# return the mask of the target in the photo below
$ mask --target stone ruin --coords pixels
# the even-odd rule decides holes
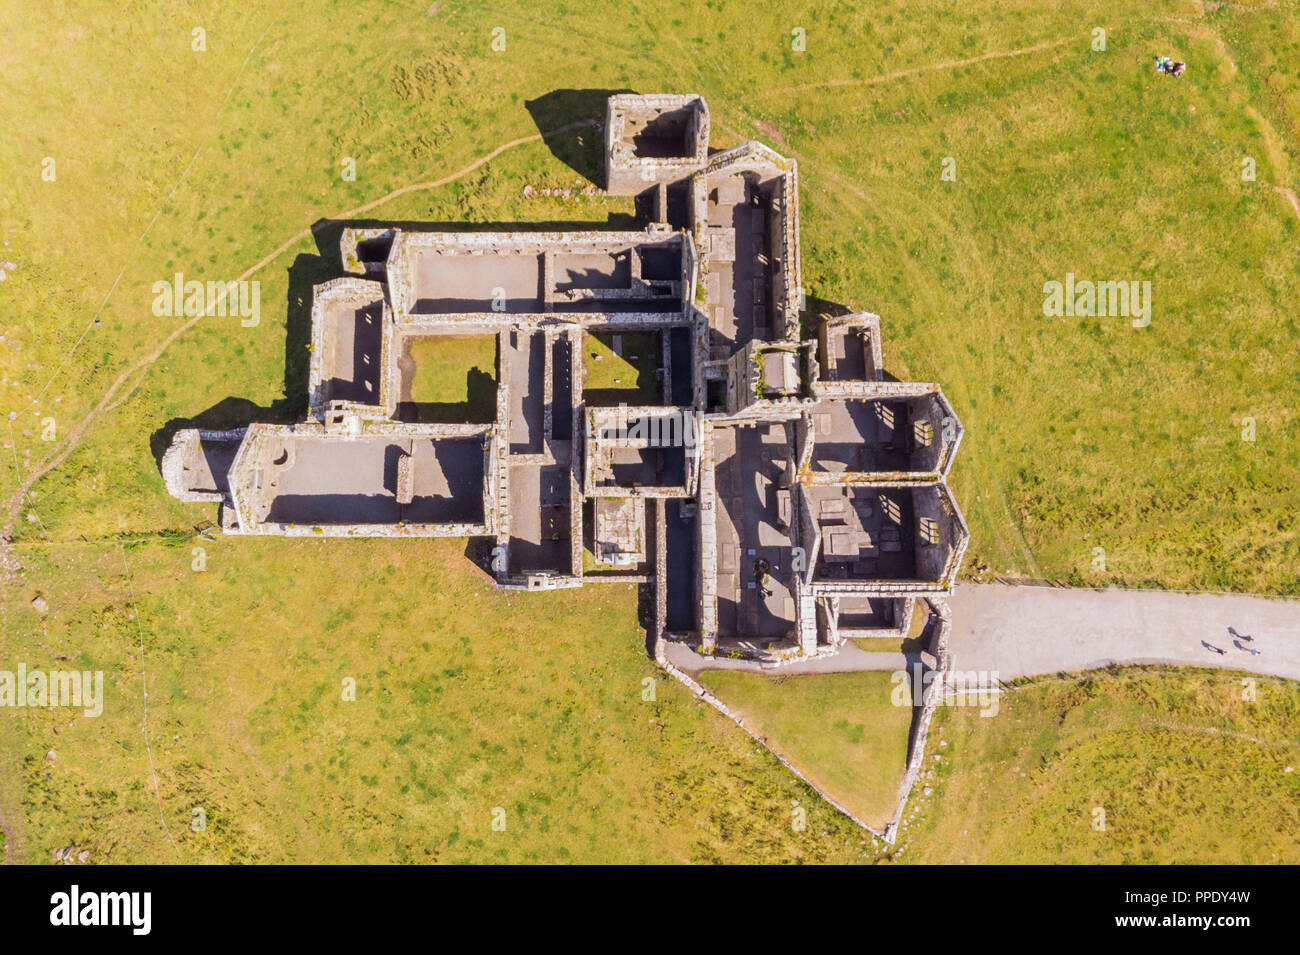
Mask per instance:
[[[647,194],[650,219],[642,231],[540,232],[425,232],[401,228],[345,228],[340,245],[345,276],[317,285],[313,296],[309,417],[296,425],[255,424],[228,432],[180,430],[161,461],[167,490],[181,501],[218,503],[224,533],[320,537],[476,537],[491,543],[491,573],[501,589],[544,590],[608,582],[651,587],[654,642],[773,665],[833,654],[851,638],[907,637],[918,606],[934,621],[928,664],[943,662],[949,596],[969,540],[966,523],[945,481],[964,431],[939,385],[885,380],[879,317],[866,313],[806,316],[800,275],[798,165],[756,141],[709,155],[709,113],[700,96],[620,95],[609,98],[605,128],[606,188],[613,194]],[[421,352],[464,345],[471,338],[494,354],[493,396],[471,421],[453,417],[469,408],[420,401]],[[636,387],[605,387],[593,377],[621,360],[635,366]]]
[[[610,192],[652,192],[654,215],[643,231],[441,233],[392,228],[344,229],[341,250],[346,275],[314,288],[308,419],[293,425],[254,424],[229,432],[179,431],[161,462],[167,489],[182,501],[218,503],[225,533],[321,537],[483,537],[493,541],[492,569],[498,587],[539,590],[601,582],[648,583],[656,592],[656,632],[712,652],[721,646],[796,659],[832,650],[848,638],[901,634],[917,598],[942,598],[952,590],[967,542],[967,528],[946,482],[963,430],[938,385],[884,380],[879,317],[866,313],[812,317],[814,327],[803,337],[796,164],[755,141],[708,155],[709,112],[701,97],[617,95],[607,104],[606,151]],[[443,409],[412,400],[413,345],[483,338],[495,354],[494,407],[477,421],[449,421]],[[653,366],[628,393],[587,387],[598,356],[593,344]]]

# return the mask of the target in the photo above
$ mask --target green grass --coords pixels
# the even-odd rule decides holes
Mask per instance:
[[[604,406],[622,403],[632,406],[660,403],[660,389],[655,374],[660,365],[659,338],[655,333],[621,333],[621,355],[614,352],[612,334],[588,333],[583,337],[585,375],[584,396],[588,404]]]
[[[408,399],[418,407],[421,421],[465,422],[482,423],[494,421],[496,416],[496,367],[497,339],[495,335],[431,336],[413,340],[408,349],[414,365]]]
[[[863,650],[870,652],[903,653],[904,638],[866,638],[854,639],[853,643]]]
[[[45,581],[49,612],[42,619],[24,599],[5,613],[6,658],[105,671],[104,715],[89,719],[69,710],[16,710],[6,714],[0,756],[22,791],[20,805],[0,804],[5,828],[18,828],[21,861],[48,861],[53,849],[71,843],[89,848],[95,862],[840,861],[862,859],[871,840],[743,735],[647,660],[636,624],[636,589],[615,585],[541,595],[500,594],[462,557],[460,541],[346,541],[323,551],[314,541],[225,540],[128,545],[106,544],[78,544],[24,551],[30,574]],[[148,680],[148,730],[157,789],[140,733],[145,716],[140,673],[141,637]],[[792,799],[809,808],[809,830],[794,838],[788,819]],[[197,806],[207,814],[206,832],[189,828]],[[506,832],[490,827],[496,807],[506,809]],[[205,548],[205,570],[194,572],[193,546]],[[347,678],[356,680],[355,702],[342,698]]]
[[[893,817],[907,757],[908,734],[913,712],[909,695],[902,705],[895,705],[890,673],[835,674],[773,677],[729,671],[708,671],[700,679],[775,750],[799,768],[814,783],[879,831]]]
[[[922,785],[935,788],[932,797],[918,796],[915,816],[899,842],[905,860],[921,862],[1042,863],[1298,863],[1300,853],[1300,687],[1284,681],[1257,678],[1255,702],[1244,701],[1241,676],[1218,672],[1130,670],[1094,673],[1080,681],[1050,681],[1023,686],[1002,697],[996,716],[981,717],[977,708],[940,709],[940,728],[932,733]],[[1104,810],[1105,831],[1093,829],[1096,807]]]
[[[215,515],[166,496],[151,445],[164,428],[232,398],[259,412],[302,404],[310,284],[331,274],[307,229],[408,186],[448,179],[508,142],[604,113],[601,95],[552,95],[572,89],[689,90],[708,97],[716,146],[757,136],[800,160],[803,283],[812,298],[881,313],[888,372],[942,383],[968,430],[951,480],[973,531],[968,571],[1089,582],[1300,593],[1300,373],[1297,369],[1300,219],[1278,188],[1295,188],[1300,151],[1300,25],[1295,2],[1225,5],[1209,13],[1187,0],[968,4],[920,9],[897,2],[812,8],[662,1],[641,12],[652,32],[616,3],[565,5],[541,15],[523,4],[340,3],[131,8],[87,0],[8,11],[0,159],[0,260],[16,264],[1,284],[0,403],[5,498],[125,379],[58,466],[35,484],[16,529],[24,575],[0,593],[0,660],[50,661],[49,647],[115,672],[115,706],[95,724],[38,712],[0,721],[0,821],[28,860],[75,839],[104,861],[177,858],[161,828],[141,740],[136,645],[114,539],[182,532]],[[636,692],[647,674],[630,591],[474,598],[458,543],[213,541],[206,576],[192,574],[188,550],[154,543],[131,554],[155,687],[149,712],[164,815],[185,859],[623,859],[838,860],[861,857],[861,838],[828,810],[796,838],[785,823],[790,797],[818,805],[763,752],[668,683],[651,724]],[[581,194],[602,149],[597,127],[522,143],[440,187],[408,191],[361,214],[367,220],[632,226],[632,200]],[[233,279],[270,256],[250,277],[261,282],[261,324],[205,319],[140,368],[179,325],[150,311],[154,281]],[[1153,281],[1153,323],[1044,318],[1042,285],[1065,275]],[[1180,737],[1209,777],[1241,765],[1211,739]],[[352,712],[331,710],[344,671],[373,681]],[[1190,64],[1178,82],[1153,74],[1152,55],[1168,51]],[[511,809],[511,840],[490,841],[484,809]],[[1245,829],[1232,846],[1260,856],[1275,836]],[[1005,828],[1002,858],[1020,841],[1040,853],[1033,830]],[[184,828],[200,800],[214,822],[203,838]],[[1109,778],[1104,761],[1080,761],[1081,786]],[[40,590],[56,608],[41,622],[28,602]],[[1094,24],[1108,28],[1106,52],[1089,49]],[[507,28],[507,52],[490,51],[491,28]],[[789,50],[792,26],[807,30],[807,52]],[[207,51],[190,49],[194,25],[207,29]],[[1032,53],[927,69],[1048,44]],[[945,156],[956,160],[956,182],[940,179]],[[1256,181],[1240,178],[1244,156],[1256,160]],[[576,187],[569,199],[523,192]],[[340,177],[344,157],[356,159],[356,181]],[[935,845],[960,846],[961,827]]]

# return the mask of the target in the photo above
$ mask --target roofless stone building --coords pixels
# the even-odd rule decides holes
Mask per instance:
[[[904,631],[915,599],[948,595],[967,544],[967,528],[945,482],[963,430],[938,385],[884,380],[879,318],[868,313],[813,317],[814,327],[802,337],[797,164],[756,142],[708,155],[709,114],[700,96],[611,96],[606,119],[607,188],[614,194],[652,193],[653,221],[641,232],[420,232],[401,229],[345,229],[341,257],[349,274],[314,288],[309,418],[296,425],[255,424],[232,432],[180,431],[162,460],[167,489],[180,500],[217,502],[225,533],[325,537],[486,537],[494,540],[493,573],[501,588],[540,590],[602,582],[654,584],[659,633],[709,650],[735,646],[759,658],[790,659],[831,651],[845,639]],[[495,350],[495,415],[476,421],[431,420],[411,397],[414,343],[489,337]],[[651,383],[626,396],[586,389],[596,341],[653,368]]]
[[[341,253],[346,275],[314,288],[309,417],[296,425],[256,424],[231,432],[180,431],[162,460],[166,488],[180,500],[218,502],[225,533],[325,537],[483,537],[492,540],[492,572],[500,588],[542,590],[608,582],[652,585],[656,646],[776,664],[835,653],[849,638],[907,635],[916,605],[931,614],[928,664],[946,667],[947,596],[956,580],[969,532],[945,481],[964,431],[938,385],[884,380],[879,317],[868,313],[804,318],[800,271],[797,163],[754,141],[709,155],[709,113],[700,96],[618,95],[608,100],[605,128],[606,188],[612,194],[649,194],[652,221],[641,232],[420,232],[400,228],[344,230]],[[458,347],[475,338],[495,353],[494,397],[478,420],[456,420],[412,390],[428,347]],[[626,392],[591,385],[605,355],[634,363],[645,380]]]

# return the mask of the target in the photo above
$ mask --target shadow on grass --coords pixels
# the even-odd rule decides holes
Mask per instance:
[[[660,374],[662,362],[659,357],[661,346],[658,334],[625,333],[620,336],[614,333],[591,332],[589,341],[584,342],[584,360],[587,380],[603,383],[583,388],[583,402],[592,407],[615,407],[622,404],[630,406],[664,404]],[[620,358],[626,364],[621,373],[627,378],[630,371],[635,374],[634,380],[613,383],[613,367],[603,367]],[[621,355],[614,350],[614,340],[617,336],[622,338]],[[589,344],[593,340],[599,347]],[[599,357],[601,365],[595,364]]]
[[[525,106],[554,156],[593,184],[605,187],[604,152],[604,121],[608,97],[635,91],[626,89],[558,89],[526,102]]]
[[[312,287],[336,276],[337,272],[328,266],[323,255],[298,255],[288,272],[288,291],[286,304],[284,397],[267,406],[236,396],[227,397],[195,416],[173,418],[150,436],[150,448],[156,463],[160,466],[162,457],[177,432],[189,428],[218,431],[231,430],[256,422],[291,424],[302,420],[307,413],[310,358]]]
[[[639,376],[636,386],[583,390],[583,402],[589,407],[617,407],[624,404],[629,407],[648,406],[658,406],[664,404],[656,389],[652,374],[648,375],[643,371]]]
[[[497,385],[494,377],[478,368],[469,368],[466,373],[466,400],[462,402],[430,402],[402,401],[397,404],[396,417],[399,421],[410,423],[464,423],[483,424],[492,423],[496,416]]]

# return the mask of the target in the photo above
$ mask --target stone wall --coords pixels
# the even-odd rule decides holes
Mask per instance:
[[[947,591],[953,586],[964,546],[968,537],[963,520],[946,486],[939,484],[933,493],[917,492],[915,499],[915,518],[918,526],[924,517],[935,522],[939,530],[937,543],[925,544],[917,530],[916,546],[918,576],[940,583]]]
[[[702,166],[707,161],[710,126],[708,107],[701,96],[654,94],[649,95],[621,94],[610,97],[607,103],[605,130],[606,192],[617,195],[630,195],[640,193],[658,184],[681,180]],[[638,156],[628,132],[629,121],[642,122],[657,116],[689,111],[689,126],[685,139],[690,145],[692,154],[672,157]]]
[[[193,489],[187,474],[190,469],[202,466],[200,459],[204,454],[202,446],[203,442],[242,442],[248,429],[241,428],[223,432],[195,429],[186,429],[176,433],[160,462],[160,471],[169,494],[184,503],[210,503],[226,501],[226,496],[219,492],[198,491]]]
[[[377,357],[380,362],[381,391],[374,406],[351,402],[332,402],[328,390],[329,377],[335,363],[336,342],[327,334],[326,319],[327,310],[332,306],[350,307],[359,311],[377,304],[382,306],[381,329],[382,339],[381,350],[386,353],[393,333],[391,315],[385,301],[384,287],[381,283],[357,278],[344,277],[328,281],[314,287],[311,312],[312,331],[308,394],[309,398],[309,413],[323,420],[326,407],[332,403],[363,414],[380,414],[385,405],[383,390],[385,368],[382,355]]]
[[[395,233],[394,228],[358,228],[348,227],[343,230],[340,241],[340,251],[341,265],[344,272],[356,275],[381,276],[385,269],[385,263],[381,261],[363,261],[359,254],[359,245],[367,241],[382,238],[392,238]]]
[[[905,639],[910,632],[916,600],[910,597],[888,598],[892,606],[894,625],[890,627],[868,628],[850,628],[838,625],[838,634],[841,640],[854,639]],[[840,597],[854,596],[823,588],[818,593],[835,595],[829,599],[834,600],[838,612]]]
[[[236,517],[234,533],[263,535],[337,537],[458,537],[489,536],[497,513],[493,496],[493,479],[495,470],[496,430],[492,425],[462,424],[419,424],[353,419],[343,431],[336,431],[314,420],[294,425],[272,425],[260,423],[250,425],[229,472],[230,496]],[[265,521],[271,500],[265,491],[276,469],[292,467],[293,440],[300,437],[327,437],[342,442],[375,436],[431,440],[466,438],[479,438],[483,441],[484,461],[484,519],[483,523],[297,524]],[[271,458],[274,448],[285,446],[292,456],[279,466]]]
[[[947,677],[951,668],[951,658],[948,647],[951,624],[951,614],[947,603],[941,600],[933,599],[926,602],[932,617],[927,649],[936,661],[937,676],[926,684],[923,693],[922,710],[909,743],[909,754],[903,779],[900,786],[898,802],[893,819],[886,829],[884,836],[890,844],[895,841],[907,800],[923,764],[928,733],[935,711],[944,699]]]
[[[835,350],[833,346],[835,340],[856,331],[865,337],[868,354],[864,355],[865,381],[883,381],[883,358],[879,316],[864,311],[841,316],[823,316],[819,333],[819,340],[823,362],[824,379],[836,379],[841,373],[835,362]]]
[[[717,635],[717,499],[715,483],[716,463],[712,423],[705,419],[700,428],[701,462],[698,497],[697,545],[700,569],[699,608],[698,626],[703,646],[709,651],[716,645]]]

